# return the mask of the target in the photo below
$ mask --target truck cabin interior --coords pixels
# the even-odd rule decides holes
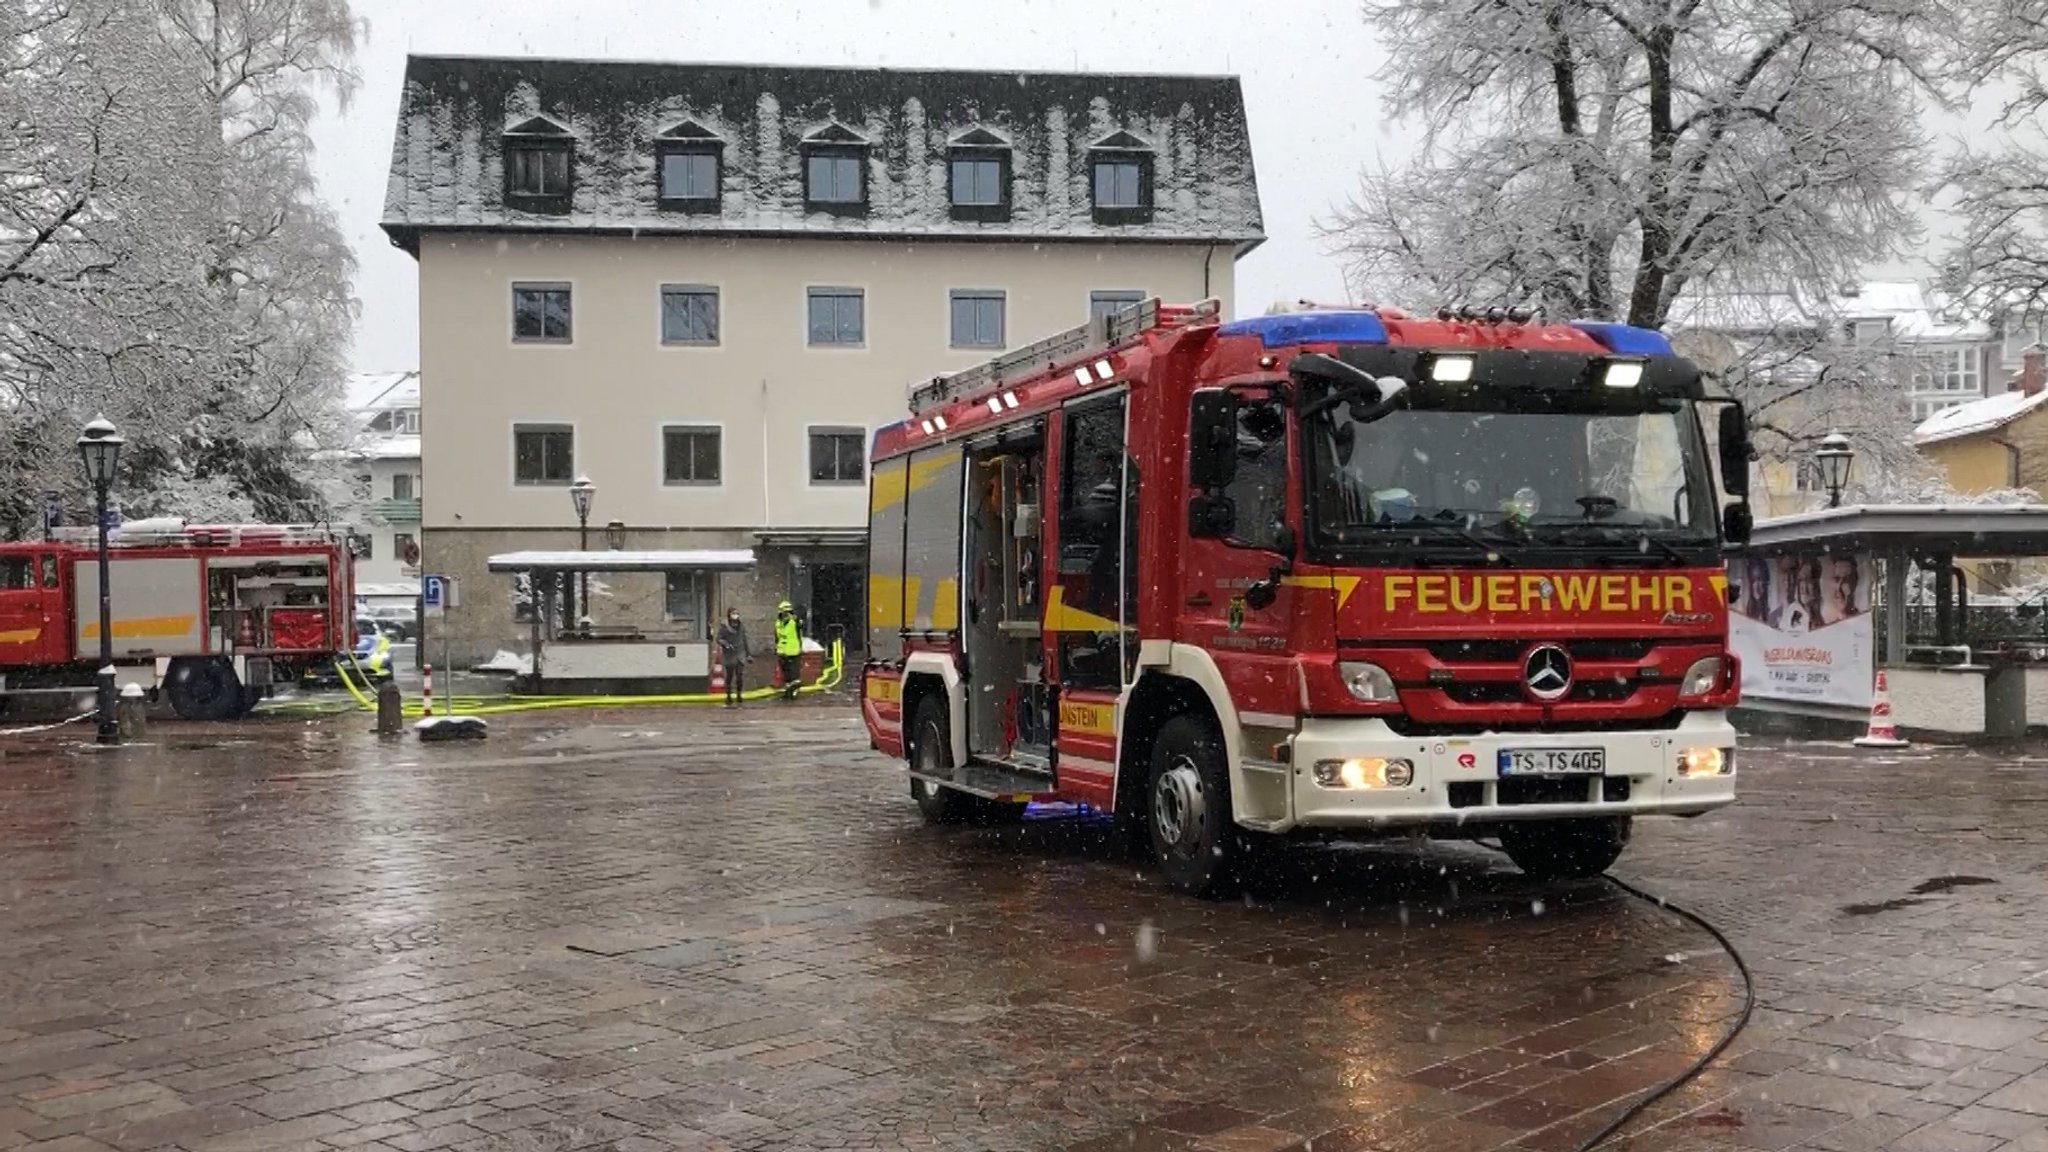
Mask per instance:
[[[1043,546],[1042,518],[1046,449],[1043,420],[1024,432],[970,455],[965,549],[966,649],[974,655],[969,664],[972,690],[967,694],[970,752],[1031,767],[1048,766],[1052,730],[1048,679],[1044,673],[1040,564]]]

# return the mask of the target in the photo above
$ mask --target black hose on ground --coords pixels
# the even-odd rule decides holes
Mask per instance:
[[[1751,1018],[1756,1000],[1753,977],[1742,954],[1720,929],[1696,913],[1611,876],[1606,876],[1606,880],[1620,890],[1648,902],[1693,924],[1711,936],[1733,961],[1742,978],[1744,991],[1743,1007],[1732,1028],[1686,1070],[1628,1107],[1608,1124],[1576,1146],[1575,1152],[1590,1152],[1617,1133],[1652,1105],[1703,1072],[1742,1032]]]

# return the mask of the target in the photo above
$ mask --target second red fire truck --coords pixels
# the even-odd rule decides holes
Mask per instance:
[[[352,557],[340,535],[318,526],[186,525],[181,522],[138,522],[111,533],[109,552],[111,635],[117,683],[166,693],[177,715],[190,719],[233,719],[243,715],[277,683],[292,683],[308,668],[329,664],[354,644]],[[90,691],[101,659],[97,533],[70,529],[51,541],[0,544],[0,700],[23,694]]]
[[[1544,323],[1526,311],[1321,309],[1221,323],[1212,304],[1172,308],[1155,300],[915,389],[911,418],[877,433],[872,465],[869,651],[862,706],[873,744],[908,761],[913,796],[931,821],[1018,817],[1032,800],[1080,803],[1111,812],[1149,847],[1169,884],[1195,892],[1228,887],[1260,848],[1286,837],[1407,833],[1496,837],[1523,870],[1548,877],[1596,875],[1617,859],[1637,815],[1697,815],[1733,801],[1738,670],[1729,649],[1723,543],[1746,539],[1749,441],[1741,409],[1708,398],[1700,373],[1657,332],[1609,323]]]

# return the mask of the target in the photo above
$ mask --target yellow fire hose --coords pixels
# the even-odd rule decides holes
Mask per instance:
[[[447,695],[436,701],[437,713],[449,715],[483,715],[564,708],[723,703],[726,698],[723,693],[689,693],[685,694],[542,696],[518,698]],[[264,705],[264,711],[327,713],[376,710],[375,699],[366,691],[372,680],[350,651],[347,661],[363,679],[360,688],[338,658],[334,666],[340,681],[354,699],[354,707],[333,701],[287,701]],[[834,639],[818,681],[798,688],[799,695],[809,695],[838,688],[843,679],[844,641]],[[770,686],[745,691],[741,700],[766,700],[782,695],[785,689]],[[404,701],[404,713],[409,716],[424,715],[424,702],[416,698]]]

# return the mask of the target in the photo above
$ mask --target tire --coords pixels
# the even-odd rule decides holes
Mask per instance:
[[[252,703],[230,664],[220,659],[181,659],[173,662],[169,671],[168,693],[173,710],[181,719],[211,721],[233,720],[244,714]]]
[[[1223,744],[1211,723],[1188,715],[1170,719],[1155,738],[1145,800],[1145,819],[1154,858],[1169,888],[1201,896],[1226,895],[1239,884],[1246,845],[1236,831],[1230,805],[1228,774]]]
[[[1600,876],[1615,863],[1630,839],[1631,822],[1628,817],[1587,818],[1540,821],[1511,821],[1500,826],[1500,838],[1505,852],[1524,874],[1542,880],[1582,879]]]
[[[908,760],[912,771],[921,775],[951,777],[953,768],[948,719],[943,704],[936,696],[927,696],[915,710]],[[934,785],[913,775],[910,789],[926,822],[933,824],[952,824],[965,822],[979,815],[974,797],[950,788]]]

